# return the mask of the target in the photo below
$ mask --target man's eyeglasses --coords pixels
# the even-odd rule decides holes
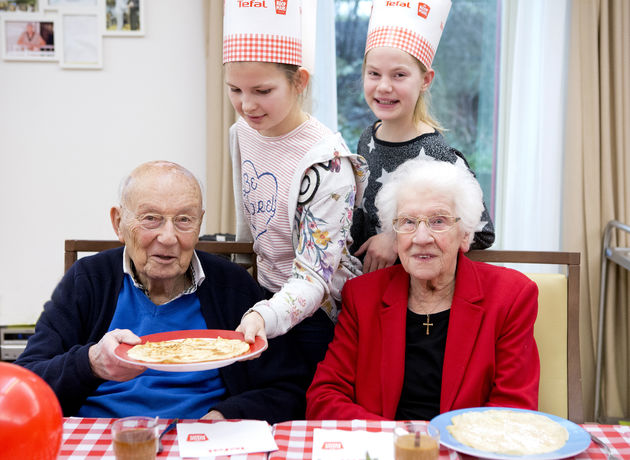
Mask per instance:
[[[449,230],[462,218],[458,217],[439,215],[424,217],[415,217],[403,215],[393,219],[393,228],[398,233],[404,234],[415,233],[417,230],[421,222],[424,222],[430,232],[439,233],[444,232]]]
[[[198,226],[199,218],[194,216],[187,215],[165,216],[159,214],[149,213],[138,215],[135,218],[141,227],[147,230],[156,230],[162,227],[169,218],[178,232],[185,233],[193,232],[198,230]]]

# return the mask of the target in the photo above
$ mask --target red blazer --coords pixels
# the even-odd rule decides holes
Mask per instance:
[[[504,406],[537,410],[540,366],[533,330],[537,312],[537,285],[519,271],[472,261],[460,253],[447,335],[441,387],[440,413],[467,407]],[[343,305],[333,339],[324,360],[319,364],[313,381],[307,392],[307,419],[394,419],[400,397],[404,376],[406,315],[408,298],[409,276],[400,264],[349,280],[343,288]]]

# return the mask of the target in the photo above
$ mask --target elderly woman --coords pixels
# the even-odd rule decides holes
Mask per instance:
[[[483,208],[481,188],[472,174],[462,165],[419,159],[406,162],[395,171],[375,199],[383,230],[396,232],[394,244],[402,263],[349,280],[343,289],[343,304],[334,337],[307,393],[307,419],[408,419],[429,420],[440,413],[465,407],[502,406],[537,409],[539,376],[539,359],[533,332],[537,311],[537,285],[520,272],[470,260],[465,256],[477,228]]]

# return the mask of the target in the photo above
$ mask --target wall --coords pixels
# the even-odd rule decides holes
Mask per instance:
[[[204,0],[151,0],[145,3],[145,37],[104,37],[104,65],[102,70],[63,70],[55,62],[0,62],[0,325],[35,322],[63,271],[63,243],[65,239],[115,239],[109,219],[109,208],[116,203],[118,185],[123,176],[141,162],[154,159],[173,160],[192,170],[204,181],[206,160],[205,57]]]

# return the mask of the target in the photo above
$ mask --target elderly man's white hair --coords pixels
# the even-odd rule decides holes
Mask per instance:
[[[375,199],[382,230],[386,232],[393,232],[393,226],[392,222],[397,216],[398,201],[404,192],[411,190],[418,192],[429,191],[452,199],[455,207],[454,211],[455,217],[460,217],[463,230],[468,233],[469,243],[473,240],[474,234],[479,225],[484,206],[483,201],[483,195],[480,185],[466,165],[460,160],[454,164],[422,157],[407,161],[398,167],[389,177],[387,183],[382,186]]]

